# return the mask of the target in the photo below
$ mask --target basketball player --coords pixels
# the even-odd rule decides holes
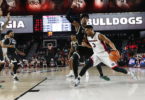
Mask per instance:
[[[10,60],[11,65],[13,65],[12,69],[13,67],[13,74],[14,78],[13,76],[14,80],[18,81],[19,80],[17,76],[18,64],[18,62],[19,64],[21,59],[18,54],[22,55],[26,55],[25,54],[18,50],[17,51],[16,44],[16,40],[14,38],[14,32],[12,30],[8,30],[10,31],[7,31],[6,35],[7,33],[7,37],[4,42],[3,47],[8,48],[7,53],[8,57]]]
[[[4,62],[2,48],[2,46],[3,42],[2,44],[1,34],[4,30],[6,27],[6,26],[8,23],[10,19],[10,13],[7,14],[7,19],[5,23],[3,24],[5,25],[1,25],[0,23],[0,63],[3,63],[1,64],[0,65],[0,72],[2,70],[4,66]],[[2,11],[3,10],[0,11],[1,13]]]
[[[0,23],[0,72],[1,72],[3,68],[5,63],[3,57],[2,46],[1,35],[2,31],[6,28],[6,26],[8,23],[10,19],[10,13],[7,14],[7,19],[5,23],[3,24],[5,25],[1,25]],[[3,14],[3,12],[1,8],[1,3],[2,5],[3,0],[0,0],[0,18]],[[1,88],[3,86],[1,85],[0,85]]]
[[[88,14],[82,14],[80,17],[80,23],[73,19],[71,15],[72,11],[73,8],[77,7],[78,4],[77,4],[76,0],[74,0],[72,4],[70,9],[68,10],[66,18],[70,21],[75,28],[76,32],[77,32],[76,35],[79,47],[78,45],[77,50],[77,52],[74,52],[72,56],[73,61],[72,59],[72,61],[73,69],[75,77],[76,79],[78,76],[78,71],[79,61],[80,57],[85,57],[85,59],[88,59],[93,53],[93,52],[92,48],[90,48],[82,46],[83,41],[85,33],[85,29],[84,31],[86,24],[87,26],[87,22],[89,18]],[[104,76],[102,70],[101,66],[97,66],[97,68],[100,74],[100,77],[106,80],[111,80],[106,76]]]
[[[76,35],[71,35],[71,48],[68,57],[69,58],[69,68],[70,68],[70,71],[68,75],[66,75],[67,77],[73,77],[74,76],[74,73],[73,73],[73,65],[72,64],[73,64],[73,56],[72,56],[74,52],[74,54],[76,53],[77,54],[77,48],[79,44],[78,43]],[[86,79],[88,79],[89,78],[89,73],[88,72],[86,72]],[[78,55],[79,56],[79,55]],[[80,58],[80,57],[79,58]]]
[[[5,61],[9,62],[9,60],[7,54],[7,48],[5,48],[3,47],[5,39],[9,38],[7,37],[9,36],[5,35],[3,40],[2,41],[2,47],[3,57]]]
[[[73,77],[74,76],[73,69],[72,61],[72,57],[71,57],[74,51],[76,51],[76,47],[78,46],[78,43],[75,35],[71,35],[71,46],[68,57],[69,61],[69,67],[70,71],[68,75],[65,76],[68,77]]]
[[[108,45],[113,49],[111,50],[118,51],[113,43],[106,37],[98,32],[94,32],[93,27],[91,25],[87,25],[85,28],[85,31],[87,35],[87,40],[91,46],[94,52],[94,53],[91,57],[91,58],[87,60],[85,67],[84,66],[80,73],[78,78],[77,78],[75,82],[75,86],[78,86],[80,82],[80,79],[91,66],[96,66],[100,63],[102,62],[103,63],[114,70],[114,71],[119,72],[126,74],[131,75],[132,78],[135,79],[136,79],[136,78],[132,72],[128,72],[128,71],[122,68],[119,68],[116,62],[112,61],[109,57],[109,55],[107,51],[105,49],[103,43],[104,45],[104,43]],[[89,44],[85,44],[83,45],[87,45]]]

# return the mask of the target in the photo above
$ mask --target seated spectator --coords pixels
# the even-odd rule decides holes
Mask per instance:
[[[128,66],[131,67],[135,67],[136,66],[136,62],[137,60],[135,57],[131,57],[129,60],[129,62]]]

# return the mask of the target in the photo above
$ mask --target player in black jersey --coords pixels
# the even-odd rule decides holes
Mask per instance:
[[[72,9],[77,6],[77,2],[75,1],[73,1],[73,2],[70,9],[68,10],[66,18],[70,21],[75,28],[75,29],[77,33],[76,34],[79,46],[77,48],[77,53],[74,53],[72,57],[73,57],[73,61],[72,64],[73,62],[72,66],[73,64],[73,69],[75,77],[76,79],[78,76],[78,69],[79,61],[79,57],[80,56],[81,57],[85,57],[85,59],[87,59],[93,54],[93,50],[90,48],[83,46],[83,41],[85,34],[85,29],[84,31],[86,24],[87,26],[87,22],[89,18],[88,14],[82,14],[80,17],[80,22],[78,22],[72,18]],[[97,67],[97,68],[100,74],[100,77],[106,80],[110,80],[108,77],[103,75],[102,69],[100,65],[98,66]],[[78,53],[79,55],[79,56],[78,57]]]
[[[71,35],[70,39],[71,37],[71,47],[69,51],[68,57],[69,61],[69,69],[70,71],[68,75],[65,76],[67,77],[73,77],[74,76],[72,62],[72,56],[74,52],[75,52],[78,45],[78,43],[77,39],[75,35]]]
[[[21,59],[18,54],[22,55],[26,55],[22,52],[20,51],[16,48],[16,40],[14,38],[14,32],[11,30],[10,30],[8,31],[7,31],[6,35],[7,33],[7,38],[4,40],[3,47],[8,48],[7,53],[9,59],[12,66],[13,66],[12,69],[13,73],[11,74],[15,77],[13,77],[17,82],[19,80],[17,76],[18,62],[19,64]]]

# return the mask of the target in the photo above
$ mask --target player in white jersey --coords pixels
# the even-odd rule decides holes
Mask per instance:
[[[7,55],[7,49],[9,49],[2,46],[3,57],[4,61],[10,62],[9,61],[9,59]],[[7,40],[7,35],[5,35],[3,40],[2,41],[2,45],[4,45],[4,42],[6,38]]]
[[[90,60],[89,58],[85,66],[81,71],[78,77],[75,82],[75,86],[78,86],[80,82],[80,79],[91,66],[96,66],[100,63],[102,62],[103,63],[114,70],[114,71],[119,72],[126,74],[131,75],[132,78],[135,79],[136,79],[136,78],[133,73],[126,70],[122,68],[119,68],[116,62],[112,61],[109,57],[109,55],[105,48],[104,44],[108,44],[112,49],[113,50],[117,51],[117,50],[114,44],[105,36],[97,32],[94,32],[93,27],[91,25],[88,25],[85,27],[85,31],[87,36],[87,40],[90,45],[89,45],[85,42],[82,44],[85,46],[92,48],[94,53],[91,57]]]
[[[7,19],[5,23],[3,24],[5,25],[1,25],[0,23],[0,72],[2,69],[4,64],[3,59],[4,61],[3,56],[2,48],[3,46],[3,41],[1,39],[1,34],[4,30],[5,28],[6,30],[6,25],[7,25],[10,19],[10,13],[7,14]],[[0,15],[4,14],[3,13],[0,7]],[[0,5],[1,5],[1,4],[0,3]]]
[[[10,13],[7,14],[7,19],[5,23],[2,25],[0,23],[0,72],[1,72],[4,66],[5,62],[4,63],[3,59],[2,46],[3,44],[1,40],[1,35],[2,31],[6,28],[6,26],[8,23],[10,19]],[[3,0],[0,0],[0,18],[3,14],[3,12],[1,8],[1,4],[3,3]],[[1,85],[0,85],[1,88],[3,86]]]

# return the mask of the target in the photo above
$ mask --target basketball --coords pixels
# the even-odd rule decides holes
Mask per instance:
[[[113,61],[117,62],[120,58],[120,55],[118,51],[111,51],[109,54],[109,58]]]

